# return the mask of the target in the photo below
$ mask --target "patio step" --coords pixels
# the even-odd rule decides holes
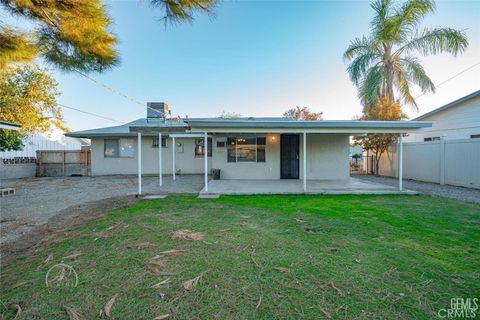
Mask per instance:
[[[144,199],[149,200],[158,199],[163,199],[167,198],[168,195],[148,195],[141,198]]]
[[[218,194],[199,194],[197,198],[200,199],[217,199],[221,196]]]

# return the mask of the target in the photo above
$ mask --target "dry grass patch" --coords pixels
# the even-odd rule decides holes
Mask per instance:
[[[204,233],[198,232],[193,232],[189,230],[178,230],[171,233],[170,232],[170,237],[173,239],[180,239],[192,241],[199,241],[203,239],[204,237]]]

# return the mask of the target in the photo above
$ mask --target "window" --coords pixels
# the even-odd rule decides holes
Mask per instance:
[[[159,137],[156,137],[152,138],[152,148],[158,148],[159,144],[158,143],[159,141]],[[165,148],[167,146],[166,143],[167,138],[162,136],[162,147]]]
[[[104,157],[119,157],[119,140],[117,139],[105,139],[104,142]]]
[[[427,137],[429,138],[424,138],[424,142],[435,141],[439,141],[440,139],[440,137]]]
[[[129,138],[122,138],[118,139],[104,139],[104,157],[109,158],[128,157],[133,158],[135,154],[134,143],[133,139]]]
[[[195,156],[204,156],[204,139],[195,139]],[[212,155],[212,138],[208,138],[208,157],[211,157]]]
[[[475,135],[470,135],[470,138],[474,139],[475,138],[480,138],[480,134],[473,134]]]
[[[251,137],[241,138],[229,137],[227,140],[227,162],[265,162],[265,150],[266,138],[262,137]]]

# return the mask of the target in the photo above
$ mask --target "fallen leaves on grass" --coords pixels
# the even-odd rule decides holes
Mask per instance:
[[[343,296],[343,292],[338,288],[335,285],[333,281],[330,281],[329,284],[330,286],[336,293],[337,294],[341,296]]]
[[[94,232],[92,235],[95,239],[96,240],[100,238],[106,238],[108,237],[107,234],[106,234],[103,232]]]
[[[173,239],[180,239],[192,241],[198,241],[203,239],[204,237],[204,233],[198,232],[193,232],[189,230],[178,230],[171,233],[170,232],[170,237]]]
[[[148,268],[152,275],[156,276],[160,276],[165,268],[165,261],[161,260],[160,260],[158,256],[156,256],[148,260],[147,264],[147,268]]]
[[[14,289],[27,284],[32,283],[32,281],[22,281],[24,282],[19,282],[15,284],[10,288],[13,289]]]
[[[314,233],[317,231],[315,227],[305,226],[303,228],[305,232]]]
[[[141,250],[151,248],[155,246],[155,245],[149,242],[141,242],[143,243],[139,243],[131,245],[127,245],[127,248],[132,248]]]
[[[43,246],[48,246],[51,244],[58,243],[62,242],[63,238],[59,235],[58,234],[54,234],[44,239],[43,239],[37,243],[34,247],[35,250],[38,250],[38,247]]]
[[[261,267],[257,262],[254,257],[255,251],[256,249],[254,248],[251,254],[251,259],[254,264],[259,268]]]
[[[18,303],[13,303],[8,306],[9,309],[17,312],[13,320],[16,320],[20,319],[20,316],[23,310],[21,310],[25,307],[26,303],[25,301],[21,301]]]
[[[62,258],[63,259],[75,259],[79,257],[82,253],[79,251],[74,251],[73,253],[69,255]]]
[[[280,272],[284,273],[288,273],[290,270],[288,268],[280,267],[274,266],[276,267],[271,268],[273,269]]]
[[[37,268],[36,270],[38,271],[39,270],[44,266],[48,264],[52,259],[53,261],[53,254],[49,254],[47,258],[41,263],[40,264]]]
[[[69,317],[69,320],[79,320],[81,319],[79,313],[75,308],[71,307],[69,307],[65,306],[66,311]]]
[[[160,252],[159,255],[174,256],[182,255],[185,251],[186,250],[180,249],[170,249],[172,250],[168,250]]]
[[[110,312],[115,301],[118,296],[118,294],[114,294],[108,301],[105,305],[100,311],[100,316],[104,316],[108,318],[111,318]]]
[[[319,306],[320,311],[324,314],[327,319],[331,319],[332,318],[330,313],[325,310],[324,308],[320,307]]]
[[[260,306],[262,302],[262,296],[260,296],[259,300],[255,308],[256,309],[258,309]]]
[[[165,315],[161,315],[154,318],[154,320],[162,320],[167,318],[170,317],[170,314],[163,314]]]
[[[43,264],[47,264],[49,262],[53,259],[53,254],[49,254],[47,258],[43,261]]]
[[[151,288],[157,289],[164,285],[170,283],[170,281],[171,283],[170,278],[168,278],[156,284],[151,286]]]
[[[207,271],[204,271],[198,276],[192,279],[188,280],[184,282],[183,282],[182,286],[185,291],[190,291],[195,287],[206,272]]]

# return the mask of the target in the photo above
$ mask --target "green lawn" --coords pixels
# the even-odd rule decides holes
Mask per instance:
[[[452,297],[480,297],[480,206],[443,198],[397,195],[393,196],[238,196],[207,200],[196,199],[192,196],[171,196],[164,200],[141,201],[131,208],[114,212],[61,234],[60,239],[39,246],[37,251],[3,266],[1,277],[1,316],[5,319],[12,319],[16,312],[4,309],[8,304],[23,301],[22,319],[68,319],[64,306],[76,308],[83,319],[95,319],[104,305],[115,294],[119,294],[111,310],[112,317],[119,319],[150,319],[169,313],[169,319],[316,319],[320,318],[345,319],[433,319],[440,308],[448,308]],[[75,288],[65,280],[60,287],[46,288],[45,275],[52,266],[63,261],[77,271],[79,282]],[[162,251],[175,248],[184,249],[184,255],[160,257],[165,264],[164,275],[154,276],[146,266],[149,259]],[[170,238],[169,233],[181,229],[205,233],[204,240],[192,241]],[[183,291],[182,282],[202,275],[197,284],[191,291]],[[154,246],[141,249],[131,246],[146,242]],[[170,282],[155,289],[150,287],[166,279]],[[82,253],[76,259],[64,258],[75,252]]]

